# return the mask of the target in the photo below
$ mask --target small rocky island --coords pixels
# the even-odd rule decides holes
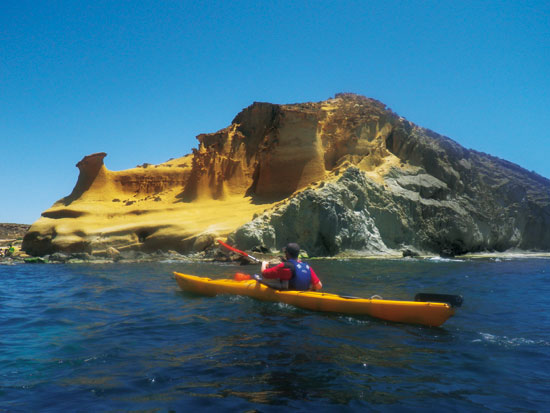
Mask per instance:
[[[145,164],[125,171],[109,171],[104,164],[105,152],[84,157],[77,165],[80,171],[74,190],[45,211],[24,236],[22,249],[34,257],[57,253],[87,254],[100,257],[120,253],[169,251],[184,254],[211,250],[217,238],[226,238],[241,249],[278,250],[289,241],[298,242],[312,256],[332,256],[342,254],[371,255],[433,254],[448,255],[515,249],[550,252],[550,180],[504,160],[463,147],[448,138],[416,125],[394,113],[381,102],[353,94],[338,94],[334,98],[314,103],[288,104],[254,103],[238,114],[229,126],[217,132],[197,136],[200,145],[191,154],[156,165]]]

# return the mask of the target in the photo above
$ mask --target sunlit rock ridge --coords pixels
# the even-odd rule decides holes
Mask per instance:
[[[337,94],[334,98],[317,103],[285,104],[255,103],[240,112],[228,127],[217,132],[198,135],[199,146],[191,154],[156,165],[145,164],[125,171],[109,171],[104,164],[105,152],[84,157],[77,165],[81,173],[72,193],[58,201],[33,224],[24,238],[23,249],[34,256],[57,252],[85,252],[98,256],[126,250],[149,252],[172,250],[182,253],[198,252],[209,249],[219,236],[244,249],[258,247],[277,250],[290,241],[297,242],[312,255],[323,256],[351,253],[370,255],[396,254],[404,250],[420,253],[457,255],[469,252],[500,251],[513,249],[550,251],[550,180],[509,162],[461,146],[450,139],[418,126],[395,114],[381,102],[353,94]]]

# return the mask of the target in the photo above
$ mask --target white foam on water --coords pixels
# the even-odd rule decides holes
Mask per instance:
[[[344,322],[348,324],[355,325],[368,325],[373,323],[367,319],[352,317],[354,316],[342,315],[341,315],[337,317]]]
[[[437,262],[465,262],[465,260],[448,258],[438,257],[431,257],[427,259],[428,261]]]
[[[472,340],[472,342],[486,342],[504,346],[507,347],[517,347],[525,345],[531,345],[550,346],[550,342],[545,340],[535,340],[526,338],[518,337],[513,337],[493,335],[494,334],[479,332],[480,338]]]
[[[298,310],[298,308],[289,304],[281,302],[277,302],[275,303],[278,308],[286,310],[290,310],[294,311]]]

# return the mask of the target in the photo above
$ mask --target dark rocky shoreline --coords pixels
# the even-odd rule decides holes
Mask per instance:
[[[147,253],[135,250],[123,251],[119,251],[112,249],[107,251],[101,255],[93,255],[86,253],[72,253],[58,252],[42,256],[34,257],[27,254],[21,251],[17,251],[12,257],[8,257],[0,256],[0,265],[29,264],[80,264],[84,263],[88,264],[133,263],[158,262],[188,262],[192,261],[199,262],[231,262],[246,265],[254,262],[234,253],[227,253],[217,248],[210,248],[210,249],[199,253],[181,254],[175,251],[157,251],[153,253]],[[262,254],[258,258],[269,260],[275,257],[272,255]]]
[[[0,265],[41,264],[128,264],[142,263],[205,262],[232,263],[242,265],[258,265],[258,263],[234,253],[227,253],[216,247],[203,252],[184,255],[174,251],[158,251],[154,253],[146,253],[138,251],[131,251],[121,252],[115,256],[94,256],[87,253],[66,253],[60,252],[39,257],[32,257],[20,252],[12,257],[0,257]],[[351,253],[327,257],[313,257],[305,260],[347,260],[362,259],[395,260],[407,259],[420,260],[457,260],[455,261],[474,259],[503,259],[550,258],[550,252],[511,250],[504,252],[485,252],[451,257],[438,255],[420,255],[406,250],[399,254],[390,255],[388,254],[371,256]],[[280,259],[279,255],[271,253],[255,253],[255,258],[272,262]]]

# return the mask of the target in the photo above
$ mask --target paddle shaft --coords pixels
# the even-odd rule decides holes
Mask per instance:
[[[218,243],[227,249],[245,257],[246,257],[256,262],[261,263],[262,261],[258,259],[243,251],[237,249],[225,243],[220,240],[218,240]]]

